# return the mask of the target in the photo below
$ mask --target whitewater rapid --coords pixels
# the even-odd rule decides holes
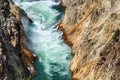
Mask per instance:
[[[69,69],[70,65],[71,55],[71,51],[70,47],[67,46],[64,42],[61,37],[63,33],[57,30],[57,26],[61,20],[62,16],[63,18],[63,12],[61,7],[60,9],[59,3],[55,3],[54,1],[50,0],[39,1],[31,0],[14,0],[15,4],[19,6],[23,9],[24,9],[27,14],[33,21],[33,23],[29,24],[24,24],[27,25],[25,29],[26,34],[30,42],[30,44],[29,49],[30,49],[35,53],[37,54],[38,58],[35,63],[34,65],[36,70],[36,74],[33,76],[33,80],[71,80],[71,74]],[[60,10],[57,10],[58,9]]]

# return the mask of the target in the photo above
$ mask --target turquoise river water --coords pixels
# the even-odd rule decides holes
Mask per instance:
[[[36,69],[36,73],[33,77],[33,80],[71,80],[71,74],[69,69],[70,65],[71,55],[71,51],[70,47],[67,46],[64,42],[61,37],[63,33],[57,30],[57,25],[61,20],[64,14],[64,10],[59,6],[59,2],[57,3],[51,0],[31,0],[13,0],[15,4],[19,6],[23,9],[24,9],[27,14],[33,21],[33,23],[29,24],[25,30],[27,36],[30,41],[31,46],[28,48],[30,49],[35,53],[36,53],[38,57],[34,65],[35,69]]]

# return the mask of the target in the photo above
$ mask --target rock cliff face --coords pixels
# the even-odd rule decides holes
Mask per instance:
[[[68,44],[72,47],[72,51],[73,57],[71,62],[71,66],[70,68],[72,72],[73,76],[73,80],[120,80],[120,0],[63,0],[63,1],[62,5],[66,7],[66,10],[64,18],[62,22],[59,26],[59,29],[63,31],[63,37]]]
[[[34,71],[33,64],[35,56],[35,55],[30,53],[26,48],[27,48],[27,43],[26,45],[27,38],[25,37],[23,25],[21,20],[22,16],[26,16],[27,19],[27,16],[23,10],[22,10],[18,7],[12,4],[11,1],[5,0],[0,0],[0,80],[31,80],[31,73],[35,72]],[[29,21],[30,21],[29,17],[28,20]]]

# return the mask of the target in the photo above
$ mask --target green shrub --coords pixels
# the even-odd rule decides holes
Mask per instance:
[[[118,42],[120,33],[120,30],[118,29],[117,29],[114,34],[113,39],[115,42]]]

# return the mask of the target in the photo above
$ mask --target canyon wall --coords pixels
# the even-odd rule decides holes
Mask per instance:
[[[18,7],[12,4],[12,2],[7,0],[0,0],[0,80],[31,80],[32,78],[32,73],[34,73],[33,63],[35,58],[35,55],[29,52],[31,51],[27,50],[27,42],[28,42],[26,37],[24,31],[23,25],[21,19],[23,17],[27,18],[28,22],[31,21],[27,16],[23,10],[22,10]]]
[[[62,22],[59,26],[59,29],[63,31],[63,37],[68,44],[69,45],[72,47],[72,53],[73,57],[71,63],[70,70],[71,68],[73,80],[120,80],[120,0],[63,0],[63,1],[62,5],[67,8],[66,9],[64,18]]]

